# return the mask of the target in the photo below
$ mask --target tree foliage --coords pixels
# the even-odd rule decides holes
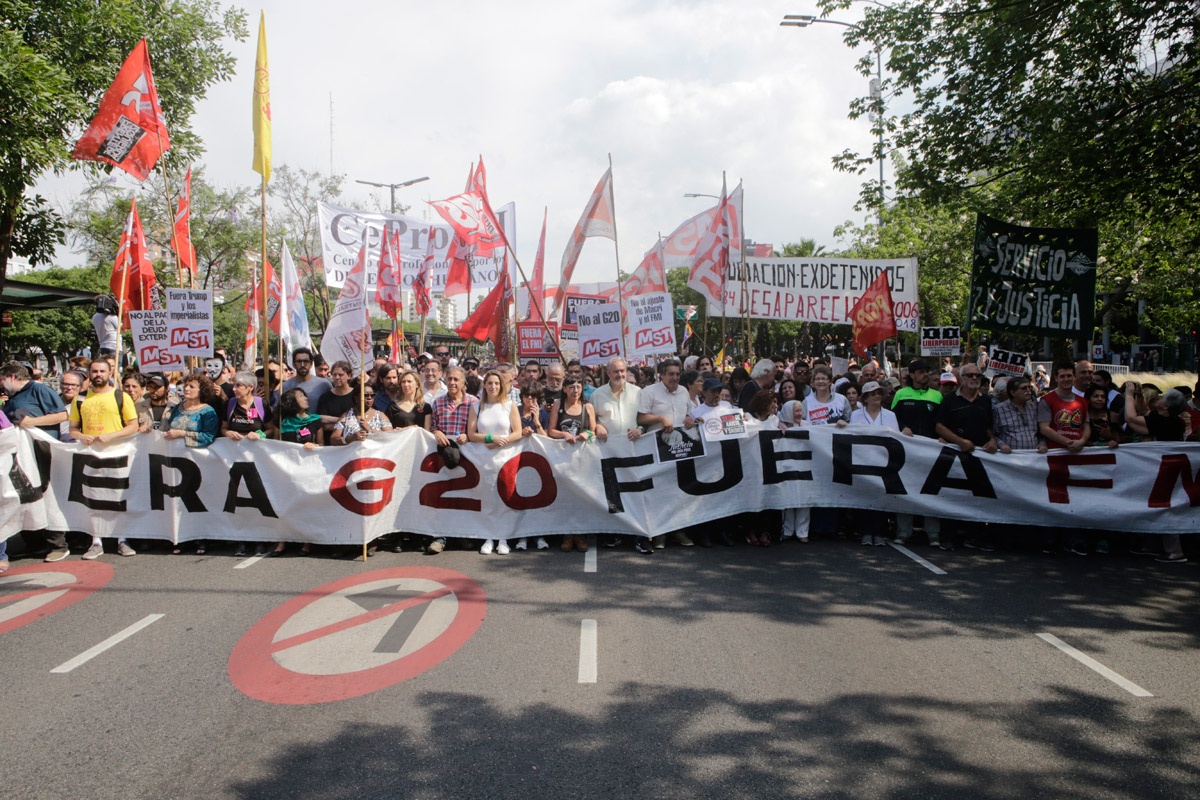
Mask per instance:
[[[45,243],[62,234],[64,222],[55,212],[27,196],[27,190],[43,174],[76,166],[69,154],[126,57],[143,35],[149,41],[156,85],[172,139],[172,157],[183,160],[200,153],[200,142],[191,130],[190,119],[197,101],[204,97],[211,84],[231,78],[236,61],[226,47],[227,39],[242,40],[246,37],[245,13],[237,8],[222,9],[217,0],[116,0],[98,3],[93,0],[0,0],[0,286],[6,273],[8,260],[14,254],[28,256],[36,266],[50,256]]]

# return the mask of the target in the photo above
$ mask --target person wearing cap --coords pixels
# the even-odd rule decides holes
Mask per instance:
[[[942,395],[943,399],[953,394],[958,390],[959,382],[957,378],[953,372],[943,372],[939,379],[939,390]]]
[[[931,378],[929,365],[921,359],[915,359],[908,364],[908,372],[912,385],[899,388],[893,397],[891,409],[895,414],[902,433],[911,436],[920,436],[933,439],[938,438],[936,423],[937,409],[943,401],[942,392],[930,386]],[[897,527],[896,542],[902,544],[912,537],[914,516],[909,514],[896,513]],[[930,546],[941,547],[941,522],[937,517],[925,516],[925,530]]]
[[[860,407],[851,412],[850,424],[886,428],[899,432],[899,426],[895,413],[883,406],[884,389],[879,382],[873,380],[861,385]],[[886,512],[872,510],[858,509],[856,515],[862,535],[861,545],[883,546],[888,528],[888,516]]]
[[[150,430],[157,431],[161,429],[161,423],[166,412],[179,402],[178,398],[172,396],[165,378],[160,374],[153,374],[147,377],[146,393],[143,398],[144,408],[150,419]],[[139,408],[139,419],[143,409]]]

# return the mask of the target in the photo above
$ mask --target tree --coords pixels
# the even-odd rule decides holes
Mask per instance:
[[[78,350],[95,342],[95,334],[91,319],[95,309],[91,304],[81,307],[46,309],[16,309],[12,310],[13,324],[4,334],[5,345],[10,352],[26,351],[36,347],[49,359],[57,357],[63,361]],[[92,266],[72,269],[53,268],[32,273],[28,277],[33,281],[50,285],[101,292],[107,292],[111,267]]]
[[[244,11],[234,8],[222,10],[217,0],[130,0],[100,3],[76,0],[0,0],[0,173],[0,289],[12,254],[26,256],[36,265],[51,258],[54,244],[62,241],[64,222],[59,214],[26,192],[46,171],[60,171],[78,164],[68,157],[74,142],[96,111],[100,99],[140,37],[148,35],[156,85],[172,139],[171,158],[186,159],[200,152],[200,143],[189,127],[194,106],[214,83],[231,78],[237,60],[225,48],[225,39],[244,40],[247,32]]]
[[[900,192],[921,193],[928,205],[948,201],[966,203],[997,216],[1028,220],[1035,225],[1086,225],[1124,214],[1129,207],[1139,216],[1171,216],[1200,210],[1197,178],[1200,168],[1200,78],[1197,69],[1196,9],[1193,3],[1035,0],[1015,2],[906,0],[866,6],[862,23],[845,31],[848,44],[867,43],[885,54],[883,99],[858,98],[852,106],[851,117],[881,110],[888,96],[910,95],[912,109],[896,117],[875,119],[885,138],[869,156],[847,151],[834,160],[839,168],[859,172],[894,149],[906,155],[911,168],[896,180]],[[847,8],[852,0],[820,0],[825,16]],[[866,183],[861,197],[868,207],[878,202],[878,184]],[[873,56],[859,62],[864,75],[873,72]],[[999,195],[988,189],[1000,180],[1007,186]]]
[[[268,189],[270,195],[278,200],[281,206],[271,215],[276,228],[285,232],[306,297],[306,305],[310,320],[316,330],[324,330],[332,311],[334,298],[326,285],[322,257],[321,239],[317,204],[337,202],[345,175],[325,175],[318,172],[291,168],[286,165],[275,167]]]

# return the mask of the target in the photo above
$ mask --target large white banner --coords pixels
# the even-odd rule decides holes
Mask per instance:
[[[777,319],[851,325],[848,313],[881,271],[886,269],[890,275],[889,285],[897,327],[901,331],[918,331],[918,273],[917,258],[898,259],[784,258],[747,258],[745,266],[731,263],[726,277],[724,293],[726,315],[744,317],[748,306],[750,317],[757,319]],[[722,314],[720,304],[709,304],[709,317]]]
[[[1151,533],[1195,533],[1200,527],[1200,444],[1141,443],[1069,454],[1066,450],[989,455],[867,426],[799,428],[783,433],[748,421],[748,437],[710,443],[700,458],[656,464],[657,434],[575,445],[537,435],[500,449],[466,444],[458,467],[446,470],[432,435],[417,427],[379,434],[359,444],[306,451],[301,446],[269,440],[233,442],[223,437],[207,448],[190,448],[151,432],[93,448],[55,441],[40,431],[15,428],[0,431],[0,535],[46,529],[181,540],[203,538],[355,544],[395,530],[472,538],[510,537],[562,533],[566,519],[572,531],[650,535],[758,509],[814,506],[864,508],[969,520]]]
[[[443,293],[448,267],[447,254],[453,234],[449,225],[435,224],[406,215],[356,210],[319,202],[318,211],[321,233],[323,262],[327,286],[340,289],[347,274],[354,267],[365,234],[368,251],[368,291],[373,297],[378,274],[380,239],[385,223],[392,229],[400,232],[401,282],[403,291],[411,291],[421,261],[425,258],[430,232],[434,233],[435,260],[431,275],[431,292]],[[504,254],[498,251],[493,258],[472,260],[472,291],[489,289],[495,286],[505,266]],[[516,246],[515,206],[511,203],[496,210],[496,215],[510,241]]]

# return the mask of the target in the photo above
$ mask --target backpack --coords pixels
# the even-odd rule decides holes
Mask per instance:
[[[267,421],[265,415],[262,398],[255,396],[253,398],[253,404],[259,416],[260,421],[265,425]],[[229,399],[226,409],[226,420],[230,419],[237,403],[237,397]]]

